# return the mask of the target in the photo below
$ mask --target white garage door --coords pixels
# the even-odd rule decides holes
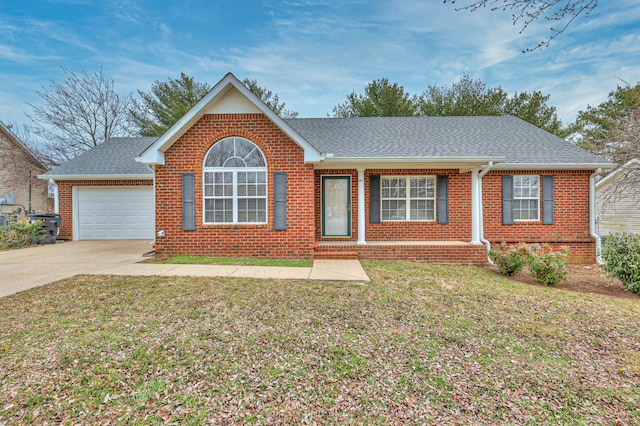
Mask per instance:
[[[154,239],[154,210],[153,193],[151,187],[110,187],[108,188],[77,188],[76,221],[77,225],[78,239],[83,240],[149,239]]]

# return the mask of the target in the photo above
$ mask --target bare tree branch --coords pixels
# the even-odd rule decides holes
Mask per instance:
[[[620,86],[609,94],[609,99],[596,107],[588,106],[585,111],[580,111],[572,130],[574,134],[573,138],[577,144],[590,151],[616,163],[621,167],[633,159],[640,159],[640,82],[633,86],[628,83],[624,82],[625,86]],[[640,168],[636,167],[626,167],[618,171],[613,182],[608,185],[601,195],[604,205],[613,205],[617,200],[634,198],[636,204],[640,207]]]
[[[540,42],[536,47],[524,49],[522,53],[539,49],[549,46],[551,42],[561,34],[581,15],[588,16],[597,6],[599,0],[477,0],[455,9],[473,12],[483,8],[490,7],[492,11],[507,11],[512,12],[513,25],[521,25],[520,35],[535,21],[541,19],[559,24],[550,28],[551,34],[547,39]],[[456,4],[458,0],[442,0],[446,3]]]
[[[29,104],[34,112],[26,114],[34,125],[34,133],[49,142],[48,155],[55,163],[60,163],[76,156],[82,152],[98,145],[111,137],[128,135],[130,127],[128,114],[132,99],[131,95],[121,96],[115,91],[114,82],[103,74],[102,69],[92,73],[84,71],[80,73],[71,72],[63,68],[65,78],[63,82],[50,81],[48,86],[36,91],[43,102],[42,106]]]

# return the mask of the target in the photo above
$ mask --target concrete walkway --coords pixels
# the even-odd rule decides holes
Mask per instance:
[[[0,252],[0,297],[81,274],[102,275],[178,276],[222,277],[327,280],[370,282],[369,278],[359,262],[355,260],[319,260],[314,262],[312,267],[276,267],[217,265],[187,265],[139,263],[149,259],[142,256],[152,249],[148,241],[75,241]]]

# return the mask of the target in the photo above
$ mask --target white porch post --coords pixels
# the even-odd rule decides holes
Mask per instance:
[[[471,172],[472,181],[471,196],[472,234],[471,244],[477,245],[481,245],[480,236],[481,207],[480,204],[480,181],[479,174],[480,170],[474,168]]]
[[[364,175],[365,169],[358,169],[358,230],[357,245],[365,245],[366,243],[365,235],[366,231],[365,218],[365,194]]]

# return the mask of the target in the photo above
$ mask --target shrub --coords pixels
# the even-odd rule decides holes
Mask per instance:
[[[533,244],[530,251],[531,255],[529,259],[529,267],[532,278],[538,282],[545,285],[554,285],[567,277],[568,272],[565,265],[565,259],[569,253],[568,249],[558,252],[552,252],[549,245],[538,246]]]
[[[604,262],[604,270],[611,276],[619,279],[631,291],[635,293],[640,293],[640,235],[627,233],[608,235],[603,241],[602,254],[602,258]]]
[[[41,237],[43,233],[43,225],[42,221],[37,221],[33,224],[28,218],[24,217],[10,218],[5,226],[0,228],[0,249],[7,249],[18,248],[30,245],[32,241]]]
[[[531,255],[529,248],[526,244],[521,244],[513,246],[508,246],[504,243],[496,248],[489,251],[489,257],[498,268],[503,275],[512,276],[516,273],[521,271],[528,262]]]

